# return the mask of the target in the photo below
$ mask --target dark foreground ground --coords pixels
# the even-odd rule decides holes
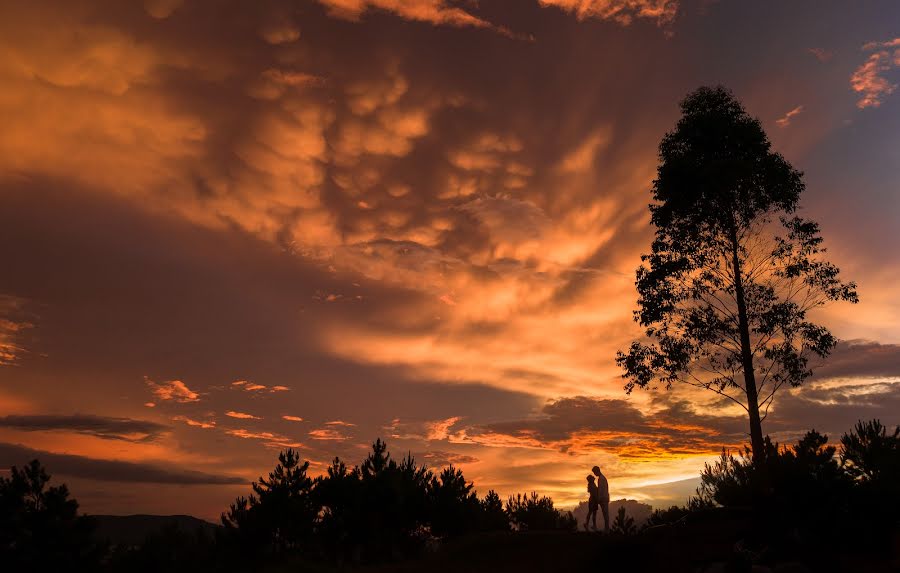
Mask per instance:
[[[634,573],[646,572],[776,573],[832,572],[865,573],[900,572],[900,527],[875,539],[858,536],[852,539],[821,532],[814,537],[784,523],[760,523],[739,510],[716,509],[698,512],[673,525],[658,526],[633,535],[606,535],[597,533],[541,532],[474,534],[433,545],[418,557],[379,565],[359,566],[348,562],[342,565],[294,559],[275,565],[231,563],[227,570],[267,573],[328,573],[345,572],[378,573],[396,572],[463,573],[599,572]],[[163,524],[177,524],[184,532],[197,526],[185,516],[131,516],[102,523],[108,538],[128,543],[122,536],[136,537],[140,529],[153,530]],[[200,521],[204,529],[216,526]]]
[[[633,536],[620,536],[589,533],[546,532],[474,535],[446,542],[420,558],[398,563],[364,567],[325,568],[294,563],[268,569],[271,573],[293,571],[328,572],[335,571],[461,573],[599,572],[635,573],[640,572],[714,572],[791,573],[816,572],[879,573],[900,572],[900,530],[886,537],[889,542],[875,545],[823,543],[813,539],[786,538],[773,544],[754,544],[746,519],[739,517],[728,519],[719,514],[705,521],[701,518],[691,523],[654,528]]]

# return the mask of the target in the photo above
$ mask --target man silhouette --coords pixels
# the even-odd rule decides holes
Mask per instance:
[[[606,477],[601,472],[599,466],[594,466],[591,471],[597,478],[598,498],[600,508],[603,514],[604,524],[604,532],[609,533],[609,507],[610,499],[608,481]]]

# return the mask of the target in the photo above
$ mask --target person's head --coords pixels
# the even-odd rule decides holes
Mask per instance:
[[[599,476],[601,475],[600,467],[595,465],[591,470],[594,475]]]
[[[590,474],[586,476],[587,481],[590,483],[594,483],[595,479],[594,475],[590,475]]]

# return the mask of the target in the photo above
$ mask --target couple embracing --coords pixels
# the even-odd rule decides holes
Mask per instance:
[[[599,466],[592,467],[592,473],[587,476],[587,489],[589,494],[588,509],[588,513],[584,524],[585,530],[588,530],[589,523],[591,523],[595,532],[597,530],[596,519],[598,508],[602,509],[604,524],[604,532],[608,533],[609,529],[609,505],[610,499],[609,492],[608,479],[601,473]]]

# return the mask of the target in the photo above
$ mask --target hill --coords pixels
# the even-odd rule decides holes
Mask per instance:
[[[639,527],[646,522],[654,509],[649,505],[635,500],[623,499],[610,501],[609,515],[611,525],[620,507],[625,507],[627,515],[633,518],[636,526]],[[583,500],[572,512],[578,524],[579,529],[583,529],[583,525],[588,511],[587,502]],[[603,527],[603,518],[602,513],[598,511],[597,521],[599,529]]]
[[[183,532],[192,533],[200,530],[207,534],[212,535],[220,526],[189,515],[129,515],[125,516],[105,515],[93,515],[96,525],[95,536],[99,539],[114,545],[137,545],[142,543],[149,534],[160,532],[167,528],[175,527]]]

